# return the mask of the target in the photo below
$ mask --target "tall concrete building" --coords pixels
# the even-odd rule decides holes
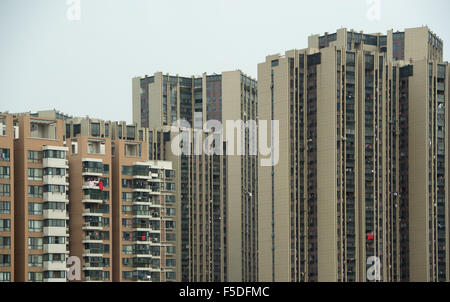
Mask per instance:
[[[71,207],[70,211],[72,228],[70,254],[82,258],[83,281],[142,281],[155,282],[178,281],[176,260],[176,232],[175,173],[170,162],[156,161],[148,161],[148,130],[134,124],[128,125],[124,122],[112,122],[89,118],[69,118],[65,121],[66,129],[66,140],[70,150],[69,158],[71,170],[70,187],[73,200],[82,200],[79,204]]]
[[[9,114],[0,114],[0,282],[11,282],[15,281],[14,274],[14,254],[15,250],[14,233],[14,142],[15,134],[14,136],[13,116]]]
[[[205,123],[212,120],[220,121],[225,128],[225,121],[257,121],[257,98],[256,81],[237,70],[216,75],[204,75],[200,77],[184,77],[159,74],[133,79],[133,122],[150,129],[149,142],[149,155],[172,162],[177,173],[178,220],[177,225],[179,237],[179,271],[182,281],[257,281],[257,204],[258,192],[257,183],[258,155],[250,155],[248,148],[252,136],[249,130],[239,131],[244,139],[244,155],[225,156],[220,154],[203,154],[202,143],[205,138],[218,130],[218,126],[204,127]],[[188,154],[179,155],[172,152],[171,144],[183,127],[188,128],[192,139],[186,148]],[[236,140],[231,142],[224,139],[223,144],[218,141],[216,147],[230,148],[237,145]],[[183,120],[189,123],[170,127],[175,121]],[[222,134],[226,137],[226,128]]]
[[[19,116],[13,121],[18,127],[18,137],[14,142],[14,246],[14,280],[20,282],[36,281],[53,282],[66,282],[66,262],[68,254],[68,239],[69,233],[68,222],[69,218],[67,209],[69,204],[68,193],[68,163],[66,159],[67,149],[64,144],[63,135],[63,124],[61,120],[24,116]]]
[[[114,281],[151,281],[156,282],[177,281],[176,267],[176,193],[175,174],[171,162],[153,161],[148,161],[148,144],[140,140],[122,140],[117,138],[113,140],[113,181],[115,185],[113,191],[113,246],[114,260],[113,264],[114,276]]]
[[[366,34],[340,29],[336,33],[310,36],[308,49],[287,51],[284,56],[278,55],[269,56],[258,66],[259,120],[280,120],[280,162],[275,167],[259,167],[259,281],[448,281],[448,217],[446,128],[448,117],[445,104],[448,100],[448,64],[442,62],[442,41],[427,28],[423,27],[397,32],[390,31],[386,34]]]
[[[98,119],[73,118],[66,123],[66,143],[69,149],[70,182],[70,200],[75,201],[70,203],[70,255],[81,258],[81,281],[112,281],[112,195],[111,189],[113,185],[111,171],[112,160],[111,155],[111,138],[104,133],[110,124]]]

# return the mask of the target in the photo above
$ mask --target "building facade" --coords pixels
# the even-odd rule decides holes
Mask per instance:
[[[13,116],[9,114],[0,114],[0,282],[11,282],[15,281],[14,274],[15,245],[14,236],[14,163],[14,131]]]
[[[216,75],[206,75],[188,78],[157,73],[153,76],[133,79],[133,121],[144,127],[150,127],[149,144],[150,156],[170,160],[178,172],[177,176],[179,225],[180,267],[181,281],[257,281],[257,200],[258,196],[257,183],[258,156],[250,154],[248,147],[252,137],[248,128],[240,133],[244,139],[242,157],[234,147],[234,156],[225,156],[218,151],[205,154],[203,146],[206,138],[212,135],[213,149],[218,148],[227,151],[237,145],[237,135],[232,142],[220,138],[226,137],[226,121],[257,121],[257,100],[256,81],[237,70]],[[184,154],[173,154],[172,142],[180,132],[186,132],[187,127],[191,140],[184,145]],[[172,127],[175,122],[183,120],[183,122]],[[219,126],[223,131],[218,135]]]
[[[68,172],[67,149],[64,144],[62,120],[39,118],[28,116],[19,116],[14,120],[19,130],[18,138],[14,142],[14,170],[18,171],[15,175],[15,190],[14,194],[15,210],[14,230],[15,244],[15,281],[22,282],[40,282],[66,282],[66,262],[68,255],[69,220],[68,209],[69,204],[68,193]]]
[[[394,33],[368,35],[342,29],[333,34],[318,35],[309,37],[309,49],[288,51],[284,56],[278,55],[270,56],[258,66],[259,119],[280,120],[280,163],[274,167],[259,167],[259,281],[440,281],[447,280],[446,247],[448,235],[444,236],[447,216],[446,173],[445,125],[447,124],[445,84],[447,64],[442,62],[442,41],[426,28],[417,28]],[[425,210],[435,200],[441,200],[440,216]],[[434,66],[434,80],[420,74],[427,63]],[[426,182],[427,177],[439,179],[442,187]],[[424,101],[428,93],[435,96],[429,108]],[[432,138],[424,131],[426,124],[432,133],[440,133]],[[428,268],[419,264],[418,258],[431,264]],[[425,198],[429,189],[434,192],[427,203]],[[423,249],[431,243],[433,247],[427,254]],[[440,82],[430,91],[427,84]],[[429,174],[425,173],[428,161],[426,155],[430,159]],[[441,229],[441,241],[435,239]],[[436,226],[432,231],[427,224]]]

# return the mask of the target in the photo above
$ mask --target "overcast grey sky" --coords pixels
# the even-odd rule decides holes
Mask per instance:
[[[71,6],[64,0],[0,0],[0,111],[21,112],[55,108],[68,114],[131,122],[131,77],[148,74],[159,71],[188,76],[239,69],[256,78],[257,64],[265,60],[265,56],[295,48],[306,48],[308,35],[317,33],[332,32],[341,27],[369,32],[385,32],[389,29],[400,30],[409,27],[427,25],[444,40],[444,60],[450,60],[450,47],[446,47],[446,42],[450,43],[450,0],[381,0],[380,20],[374,20],[367,17],[368,8],[375,7],[364,0],[159,0],[81,0],[81,15],[79,21],[68,21],[67,11]]]

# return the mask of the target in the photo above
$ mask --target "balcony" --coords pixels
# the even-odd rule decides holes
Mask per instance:
[[[82,187],[82,189],[87,189],[100,190],[99,186],[94,183],[94,184],[91,188],[91,185],[89,181],[85,182],[83,182]]]
[[[85,257],[103,257],[104,251],[105,250],[96,248],[98,249],[90,248],[92,249],[85,249],[83,252],[82,256]]]
[[[152,189],[150,185],[146,185],[142,186],[141,185],[137,186],[133,186],[133,192],[144,192],[151,193],[153,192]]]
[[[84,281],[87,282],[101,282],[110,281],[109,279],[99,276],[86,276],[85,278],[84,276]]]
[[[83,212],[82,216],[84,217],[89,216],[98,217],[102,217],[104,215],[109,214],[104,210],[99,209],[95,209],[89,208],[91,209],[84,209]]]
[[[43,213],[44,219],[65,219],[67,218],[67,214],[66,210],[44,210]]]
[[[44,176],[43,177],[43,183],[46,184],[59,185],[63,185],[68,186],[69,184],[67,180],[67,176],[65,175],[59,176],[61,175],[46,175]]]
[[[100,140],[90,139],[92,140],[88,140],[88,152],[89,154],[100,155],[104,155],[106,154],[105,150],[106,150],[105,142],[104,140]]]
[[[36,119],[32,119],[31,121],[30,119],[30,136],[31,138],[47,140],[56,140],[57,138],[57,124],[55,121],[45,120]]]
[[[102,160],[100,159],[83,158],[82,161],[83,166],[82,171],[82,176],[95,176],[99,177],[103,175],[104,171]]]
[[[45,261],[43,267],[45,272],[46,271],[66,271],[67,269],[66,262],[64,261]]]
[[[46,237],[50,236],[63,237],[67,237],[66,227],[44,227],[43,230],[43,236]]]
[[[43,249],[44,253],[53,254],[64,254],[68,253],[66,249],[66,244],[44,244]]]
[[[91,243],[102,244],[104,240],[107,240],[99,236],[94,235],[90,234],[92,235],[85,236],[83,241],[82,242],[83,244],[87,243]]]
[[[44,158],[42,161],[43,164],[43,168],[59,168],[68,169],[69,167],[68,160],[64,159],[56,158]]]
[[[91,222],[89,223],[84,223],[82,227],[82,230],[103,230],[104,227],[106,227],[103,223],[99,222]]]
[[[44,277],[43,282],[55,283],[56,282],[67,282],[67,281],[66,277],[61,277],[63,278],[45,278]]]
[[[47,192],[43,193],[43,200],[45,201],[64,202],[68,202],[68,200],[66,192]]]
[[[83,271],[89,270],[92,271],[104,271],[102,270],[106,267],[103,263],[99,263],[93,262],[94,263],[89,262],[85,262],[83,266]]]
[[[108,201],[109,198],[108,193],[107,195],[105,191],[91,191],[84,194],[82,202],[85,203],[92,203],[101,204]]]

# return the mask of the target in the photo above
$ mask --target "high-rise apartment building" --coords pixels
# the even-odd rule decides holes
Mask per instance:
[[[177,281],[176,270],[176,224],[175,173],[170,162],[154,161],[148,161],[147,144],[142,141],[131,141],[117,139],[113,140],[113,181],[115,185],[113,191],[113,225],[114,281],[151,281],[156,282]]]
[[[68,237],[69,233],[68,222],[68,163],[66,159],[67,149],[64,144],[63,137],[63,124],[60,120],[26,116],[19,116],[13,121],[18,127],[19,136],[14,142],[14,218],[14,257],[15,281],[24,282],[42,281],[47,282],[66,282],[66,262],[68,254]]]
[[[70,211],[72,227],[70,251],[72,256],[79,256],[82,260],[82,281],[143,281],[154,282],[177,281],[176,222],[175,173],[170,162],[156,161],[148,161],[148,130],[134,124],[128,125],[124,122],[112,122],[89,118],[70,118],[65,121],[67,146],[71,149],[69,157],[71,170],[70,187],[74,200],[83,200],[78,205],[72,206]]]
[[[14,142],[15,134],[14,136],[13,116],[9,114],[0,114],[0,282],[10,282],[15,281],[14,274],[14,253],[15,249],[14,238]]]
[[[66,122],[66,143],[69,149],[70,183],[70,199],[74,201],[70,206],[70,255],[78,257],[81,261],[81,281],[112,281],[112,264],[113,260],[112,237],[112,193],[113,183],[111,171],[112,160],[111,155],[111,138],[105,134],[110,123],[95,119],[74,118]]]
[[[396,32],[390,31],[385,35],[359,33],[342,29],[332,34],[310,36],[308,49],[287,51],[285,56],[277,55],[267,57],[258,67],[259,120],[280,120],[280,162],[275,167],[259,167],[259,281],[367,281],[448,280],[448,212],[448,204],[446,166],[447,159],[446,138],[447,113],[445,103],[449,100],[444,83],[448,77],[448,65],[442,62],[442,41],[425,27]]]
[[[172,162],[177,174],[178,219],[179,243],[179,271],[182,281],[257,281],[257,200],[258,196],[257,183],[258,156],[250,154],[248,147],[252,137],[248,129],[238,133],[243,133],[245,151],[241,157],[234,149],[234,156],[205,153],[202,144],[211,131],[219,131],[217,124],[204,127],[205,122],[215,120],[222,123],[224,137],[226,133],[226,121],[257,121],[257,98],[256,81],[239,71],[225,72],[220,75],[204,75],[200,77],[184,77],[164,75],[158,72],[153,76],[133,79],[133,121],[144,127],[149,127],[149,155]],[[187,127],[192,139],[189,145],[183,148],[189,152],[180,155],[173,152],[171,144],[183,127]],[[218,141],[216,146],[227,150],[227,145],[236,146],[237,139],[231,143],[224,138],[223,143]],[[177,125],[174,129],[170,127],[175,121],[183,120],[188,123]]]

